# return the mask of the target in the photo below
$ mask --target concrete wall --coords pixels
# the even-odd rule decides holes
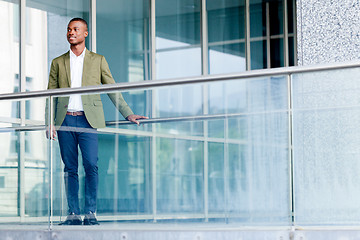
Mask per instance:
[[[298,65],[308,65],[325,63],[351,61],[360,58],[360,1],[356,0],[297,0],[297,21],[298,43]]]

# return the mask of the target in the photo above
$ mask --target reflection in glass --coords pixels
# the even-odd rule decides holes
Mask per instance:
[[[256,3],[252,3],[250,0],[250,37],[261,37],[266,36],[267,31],[266,26],[267,13],[266,10],[266,3],[265,1],[261,1]]]
[[[211,0],[207,2],[208,26],[208,37],[209,43],[230,41],[233,40],[239,40],[245,38],[245,0],[236,1],[226,0],[221,1]]]
[[[149,1],[145,0],[133,0],[131,1],[114,1],[110,2],[98,1],[96,9],[97,39],[97,53],[104,55],[108,63],[113,76],[116,82],[132,82],[141,81],[149,79],[149,14]],[[143,101],[144,96],[140,94],[138,97],[138,102]]]
[[[251,69],[253,70],[258,69],[262,69],[267,68],[267,52],[266,41],[253,41],[255,42],[251,42],[250,46],[251,58]]]
[[[150,201],[149,180],[149,159],[150,155],[149,144],[149,138],[145,137],[128,136],[119,134],[99,134],[99,182],[98,213],[104,216],[121,214],[137,214],[150,213],[151,207]]]
[[[108,63],[115,82],[136,82],[150,79],[149,74],[149,1],[145,0],[133,0],[129,1],[110,1],[112,2],[97,1],[96,12],[96,18],[97,32],[96,36],[97,44],[97,53],[104,55]],[[147,91],[134,91],[129,93],[122,93],[125,99],[135,114],[150,116],[151,111],[148,100],[150,97]],[[105,114],[106,121],[110,121],[123,120],[123,116],[114,108],[113,104],[107,96],[103,93],[102,98]],[[132,126],[126,125],[121,128],[131,128]]]
[[[42,90],[46,89],[48,80],[48,70],[51,63],[52,59],[61,55],[69,50],[69,45],[66,39],[66,30],[69,20],[75,17],[81,17],[89,22],[89,1],[83,0],[72,2],[61,0],[60,1],[52,0],[43,3],[33,0],[26,1],[27,9],[27,27],[26,62],[26,77],[31,79],[31,81],[26,81],[26,90]],[[90,26],[89,26],[89,35],[87,39],[87,43],[91,37]],[[87,48],[89,49],[89,44],[87,44]]]
[[[208,1],[207,5],[208,23],[209,58],[209,70],[210,74],[216,74],[236,72],[241,72],[246,70],[245,47],[245,6],[244,1],[235,2],[226,0],[221,2],[215,1]]]
[[[19,91],[19,80],[15,77],[19,75],[19,37],[20,33],[19,24],[20,19],[19,12],[19,0],[11,1],[6,1],[0,0],[0,13],[1,18],[0,23],[0,27],[2,31],[0,35],[0,78],[1,82],[0,93],[10,93]]]
[[[215,46],[209,46],[209,56],[210,74],[218,74],[235,72],[239,72],[246,71],[245,45],[245,43],[240,43],[236,44],[231,44]]]
[[[156,69],[157,79],[172,78],[192,76],[201,75],[201,60],[200,37],[200,0],[189,0],[185,1],[175,0],[158,0],[156,4]]]
[[[182,213],[186,212],[191,213],[200,213],[203,209],[203,143],[196,141],[176,140],[165,138],[157,139],[157,191],[157,204],[159,213]]]
[[[225,178],[224,155],[224,143],[209,143],[208,150],[209,148],[208,172],[208,179],[209,185],[208,189],[209,199],[209,213],[223,213],[225,210],[225,184],[226,178]]]
[[[25,184],[24,188],[25,192],[25,215],[33,217],[45,217],[49,215],[49,181],[48,168],[49,164],[47,152],[47,140],[45,134],[45,130],[40,131],[33,131],[23,132],[20,134],[24,134],[25,142],[25,152],[24,156],[25,166]]]

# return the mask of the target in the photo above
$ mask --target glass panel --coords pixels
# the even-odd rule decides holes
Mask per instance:
[[[225,184],[226,178],[225,180],[224,153],[224,143],[209,143],[208,150],[209,150],[208,171],[208,182],[209,188],[208,186],[209,198],[209,213],[224,213],[226,207],[225,204]]]
[[[10,93],[19,91],[19,81],[17,76],[19,75],[19,38],[20,34],[19,25],[20,18],[19,13],[19,0],[10,1],[12,2],[0,0],[0,28],[2,29],[2,33],[0,35],[0,78],[2,82],[0,89],[0,93]]]
[[[245,48],[245,5],[244,1],[233,1],[228,0],[224,1],[207,1],[208,27],[209,55],[209,72],[212,74],[216,74],[246,71]]]
[[[245,43],[239,43],[237,44],[231,44],[214,46],[210,46],[209,48],[210,74],[220,74],[246,71]]]
[[[360,196],[358,189],[360,178],[358,173],[360,152],[358,147],[360,143],[358,122],[360,118],[359,104],[360,100],[360,83],[358,79],[360,68],[293,75],[293,102],[294,112],[293,117],[294,160],[295,217],[295,221],[297,225],[307,224],[311,225],[328,224],[353,224],[357,222],[360,211],[358,207]]]
[[[164,138],[157,139],[157,156],[156,160],[157,166],[157,204],[159,213],[201,213],[203,210],[203,142],[193,141],[176,140]]]
[[[289,66],[295,66],[296,61],[295,56],[296,56],[295,53],[295,39],[296,38],[292,37],[287,38],[289,39]]]
[[[267,224],[273,225],[290,223],[290,203],[287,195],[289,191],[290,182],[288,180],[288,173],[289,169],[288,160],[288,150],[280,146],[271,146],[271,140],[267,141],[263,146],[258,140],[263,136],[260,132],[245,145],[229,144],[228,148],[229,164],[229,192],[227,208],[232,217],[229,221],[236,221],[245,222],[248,224]],[[250,119],[253,124],[251,128],[252,132],[256,134],[258,128],[256,124],[258,118],[262,119],[262,116],[255,116]],[[281,119],[286,123],[287,114],[277,115],[274,119]],[[259,130],[265,132],[269,125],[263,125]],[[281,136],[286,139],[286,133]]]
[[[27,35],[26,54],[26,91],[41,90],[46,89],[48,81],[48,70],[52,60],[56,57],[61,55],[69,50],[69,45],[66,39],[66,32],[68,21],[74,17],[81,17],[89,22],[89,0],[79,0],[70,2],[66,0],[52,0],[44,2],[44,1],[29,0],[26,1],[27,9],[27,25],[26,25],[28,36]],[[87,44],[91,37],[90,26],[89,27],[89,35],[87,39]],[[89,50],[89,43],[87,46]]]
[[[201,75],[201,60],[200,37],[200,0],[188,0],[184,1],[176,0],[158,0],[156,4],[156,73],[158,79],[183,77]]]
[[[97,1],[96,11],[97,33],[97,53],[105,56],[113,76],[116,82],[133,82],[142,81],[149,78],[149,1],[145,0],[133,0],[131,1],[110,1],[112,2]],[[144,96],[139,95],[137,101],[144,102]]]
[[[283,38],[279,39],[273,39],[270,41],[271,61],[271,67],[273,68],[280,67],[284,67],[284,53]]]
[[[220,83],[214,83],[209,85],[209,113],[213,114],[222,113],[241,113],[282,109],[287,109],[286,101],[287,93],[286,79],[283,77],[272,77],[267,79],[259,79],[235,81],[231,81]]]
[[[267,68],[267,48],[266,41],[255,41],[250,43],[251,61],[251,68],[252,70],[261,69]]]
[[[19,215],[18,208],[18,164],[19,136],[17,132],[13,131],[7,132],[1,132],[0,135],[1,142],[0,149],[0,183],[1,181],[0,190],[0,217],[13,217]],[[5,126],[10,124],[1,121],[1,129]]]
[[[256,37],[261,37],[266,36],[267,29],[266,28],[266,1],[257,1],[259,2],[250,1],[250,36],[251,38]]]
[[[208,26],[208,37],[209,43],[220,42],[219,44],[226,41],[235,40],[245,39],[245,0],[236,1],[228,0],[219,1],[211,0],[207,2]]]
[[[269,1],[270,27],[270,35],[276,35],[283,34],[284,30],[283,29],[283,24],[284,26],[283,20],[284,16],[283,11],[283,1],[285,0],[276,0],[274,1]]]
[[[6,217],[20,217],[14,218],[10,222],[18,221],[23,223],[36,222],[41,225],[48,225],[49,205],[49,180],[48,158],[48,141],[45,136],[44,120],[45,112],[45,99],[42,98],[18,101],[16,100],[0,101],[0,108],[4,110],[0,117],[0,142],[1,140],[0,155],[0,200],[0,222],[6,222],[10,220]],[[23,114],[25,121],[20,121],[20,108],[24,109]],[[37,108],[33,107],[37,104]]]
[[[191,48],[172,50],[162,51],[157,52],[156,57],[156,64],[157,62],[156,68],[157,78],[160,79],[179,78],[184,77],[201,75],[201,51],[200,47],[196,48]]]
[[[210,221],[227,221],[241,223],[241,225],[272,224],[289,224],[290,208],[289,152],[288,147],[289,141],[287,81],[285,76],[225,81],[212,83],[157,87],[145,91],[146,95],[153,96],[153,108],[145,111],[155,113],[160,119],[152,119],[151,123],[145,121],[141,126],[132,125],[128,128],[121,126],[126,123],[120,120],[117,111],[103,102],[105,114],[116,122],[104,128],[98,128],[96,134],[98,141],[98,177],[97,216],[99,221],[112,221],[131,220],[146,221],[154,219],[158,221],[192,221],[203,222],[206,218]],[[54,224],[64,219],[68,209],[65,185],[67,174],[63,173],[63,166],[57,141],[53,142],[54,180],[55,186],[61,186],[54,190]],[[87,151],[78,150],[79,160],[79,200],[80,214],[85,211],[86,193],[84,185],[87,181],[83,165]],[[66,115],[65,121],[58,132],[59,140],[62,132],[74,131],[78,135],[84,128],[67,129],[63,127],[74,117]],[[212,112],[203,116],[203,89],[208,89],[208,103]],[[137,91],[126,91],[123,95],[130,105],[135,104],[129,97]],[[62,97],[56,100],[63,105],[66,98]],[[85,119],[91,123],[91,117],[85,113]]]
[[[22,132],[19,134],[24,134],[25,150],[24,158],[25,164],[25,184],[24,188],[25,194],[25,214],[29,217],[39,217],[38,221],[45,223],[48,221],[47,217],[49,214],[49,172],[48,168],[49,164],[47,152],[48,142],[46,136],[45,129],[40,131],[32,131]]]
[[[296,4],[295,0],[287,0],[288,18],[288,30],[289,34],[295,33],[294,32],[294,30],[296,22],[296,10],[295,8]]]
[[[153,91],[156,101],[155,109],[154,110],[157,117],[165,118],[181,116],[196,116],[202,114],[203,100],[202,101],[203,95],[201,86],[196,86],[192,85],[186,86],[187,85],[178,87],[168,88],[160,88],[159,90]],[[165,132],[177,135],[180,134],[186,134],[198,136],[203,135],[203,131],[202,122],[171,122],[169,123],[165,123],[159,124],[156,131],[163,133]]]

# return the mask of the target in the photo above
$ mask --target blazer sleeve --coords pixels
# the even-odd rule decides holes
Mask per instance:
[[[117,93],[108,93],[108,95],[113,103],[120,112],[124,117],[125,118],[134,113],[132,111],[131,109],[126,102],[120,92],[115,92]],[[101,83],[104,84],[114,84],[115,82],[110,71],[108,64],[104,56],[102,56],[101,63]]]
[[[54,60],[53,60],[51,65],[49,77],[49,80],[47,89],[54,89],[59,88],[58,79],[58,66],[55,62]],[[50,122],[49,110],[50,112],[49,105],[49,98],[46,99],[45,118],[45,124],[48,125],[51,121]],[[54,98],[52,110],[54,118],[55,118],[55,108],[57,100],[57,98]]]

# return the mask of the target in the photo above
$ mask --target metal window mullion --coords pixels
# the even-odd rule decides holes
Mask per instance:
[[[207,15],[206,0],[201,0],[201,24],[202,58],[202,75],[205,76],[209,74],[209,58],[208,51],[209,53],[208,44],[208,26]],[[204,200],[203,202],[204,206],[204,212],[205,222],[209,221],[208,220],[208,205],[209,201],[208,190],[208,156],[209,158],[208,149],[208,121],[203,121],[203,128],[204,137],[203,152],[204,153],[203,160],[204,158],[203,165],[203,176],[204,184],[203,188],[204,188],[203,194]],[[203,93],[203,113],[204,115],[208,114],[208,84],[204,84],[202,89]]]
[[[21,131],[19,134],[19,142],[18,165],[18,194],[19,214],[21,222],[25,221],[25,160],[25,132]],[[20,22],[20,36],[19,40],[20,50],[20,66],[19,71],[20,75],[19,80],[19,88],[20,92],[26,92],[26,71],[25,67],[26,63],[26,0],[20,0],[20,13],[19,15],[20,19],[19,24]],[[20,118],[21,126],[25,126],[25,119],[26,115],[25,113],[26,109],[25,100],[20,100]]]
[[[208,27],[206,3],[206,0],[202,0],[201,3],[201,29],[202,53],[202,75],[208,75],[209,71],[208,66],[209,61],[208,60]]]
[[[251,61],[250,44],[250,0],[245,0],[245,26],[246,32],[245,36],[246,50],[245,49],[246,55],[246,70],[251,70]]]
[[[50,137],[48,140],[49,142],[49,168],[48,172],[49,176],[49,201],[48,199],[49,207],[48,211],[49,213],[49,229],[52,229],[53,217],[53,153],[54,151],[53,142]],[[50,96],[49,99],[48,112],[50,113],[49,116],[50,119],[47,119],[50,126],[54,126],[53,120],[54,118],[54,97]],[[49,133],[51,134],[52,130],[53,129],[49,129]],[[61,202],[62,200],[64,198],[61,198]],[[60,185],[63,186],[63,183]],[[62,208],[63,204],[61,204]],[[61,190],[62,192],[62,187]],[[61,213],[60,216],[61,218]]]
[[[229,220],[228,218],[230,217],[229,214],[231,209],[229,209],[230,194],[230,190],[229,188],[230,184],[230,180],[229,161],[229,154],[228,137],[229,139],[228,132],[228,118],[225,118],[224,121],[224,189],[225,209],[224,210],[225,214],[226,222],[230,221]]]
[[[90,15],[91,27],[91,51],[96,52],[97,45],[96,38],[96,4],[97,0],[91,0],[90,5],[90,9],[91,17]]]
[[[156,0],[150,0],[150,25],[151,51],[151,59],[150,63],[151,73],[151,80],[155,80],[156,78],[156,11],[155,4]]]
[[[289,75],[287,75],[288,97],[288,145],[289,153],[288,151],[289,165],[289,202],[291,223],[293,227],[294,225],[295,215],[295,211],[294,206],[295,208],[294,177],[294,169],[293,142],[293,106],[292,101],[293,103],[292,88],[292,77],[290,73]]]
[[[266,2],[266,40],[267,62],[267,68],[271,68],[271,44],[270,27],[270,11],[269,2]]]
[[[150,41],[151,47],[150,45],[151,50],[150,57],[150,80],[156,80],[156,67],[155,63],[156,59],[156,15],[155,0],[150,0]],[[157,171],[156,167],[157,163],[156,158],[157,154],[156,149],[157,148],[156,143],[157,139],[155,134],[152,135],[151,142],[151,160],[150,158],[151,166],[151,171],[152,175],[151,181],[152,201],[152,205],[153,221],[156,222],[157,220]],[[151,117],[156,117],[155,105],[156,101],[156,89],[152,90],[151,111]],[[154,133],[156,133],[156,124],[153,125],[152,133]]]

